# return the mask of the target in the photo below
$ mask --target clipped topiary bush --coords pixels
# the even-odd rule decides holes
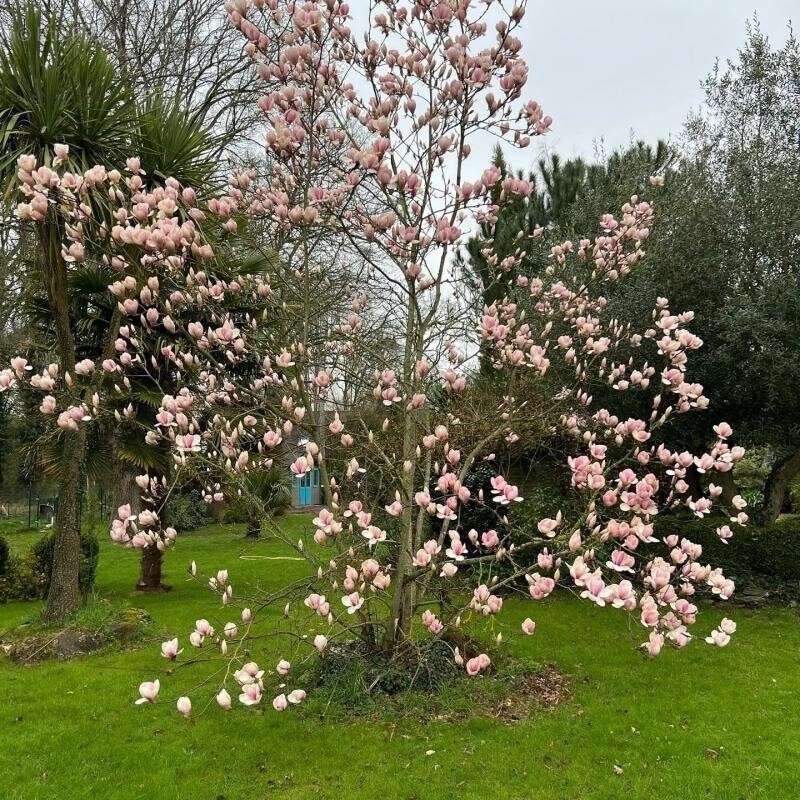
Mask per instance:
[[[80,549],[81,553],[79,569],[79,584],[82,594],[89,594],[93,589],[99,556],[99,543],[97,537],[93,534],[82,532],[80,538]],[[49,579],[52,568],[55,539],[55,532],[50,532],[37,541],[32,548],[32,552],[36,569],[44,578],[44,588],[41,596],[46,595],[49,585]]]
[[[199,492],[193,490],[174,495],[167,504],[166,517],[168,524],[180,532],[191,531],[210,523],[209,511]]]

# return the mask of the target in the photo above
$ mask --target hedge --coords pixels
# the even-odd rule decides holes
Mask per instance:
[[[677,534],[703,547],[702,563],[722,568],[724,574],[738,583],[754,582],[768,588],[786,587],[792,589],[792,595],[800,591],[800,515],[787,516],[768,526],[749,525],[743,528],[718,514],[701,519],[687,513],[674,513],[657,517],[655,523],[655,536],[660,539],[671,534]],[[558,492],[542,491],[511,510],[518,545],[526,543],[538,520],[546,516],[554,516],[555,510],[566,507],[566,502],[560,504]],[[646,556],[666,555],[662,544],[643,547],[641,553]],[[729,524],[734,536],[724,543],[715,531],[724,524]],[[537,547],[526,553],[522,559],[523,563],[534,563]],[[575,509],[567,508],[565,513],[569,516]],[[602,547],[600,555],[605,556]]]
[[[713,516],[702,519],[680,515],[671,515],[658,518],[654,531],[659,538],[671,534],[678,534],[703,547],[702,561],[723,569],[724,573],[735,580],[751,579],[769,583],[800,583],[800,516],[788,516],[768,526],[758,526],[752,525],[742,528],[723,517]],[[734,535],[726,545],[717,535],[716,528],[728,523]]]

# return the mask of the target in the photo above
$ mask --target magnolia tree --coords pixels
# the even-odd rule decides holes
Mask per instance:
[[[432,639],[449,648],[454,664],[474,676],[491,668],[483,625],[501,642],[504,598],[518,592],[533,602],[522,633],[533,634],[535,607],[562,583],[593,603],[634,612],[643,626],[644,649],[655,657],[666,643],[685,647],[697,615],[696,592],[729,599],[734,583],[702,559],[702,549],[676,532],[658,542],[653,521],[665,509],[684,505],[703,517],[721,498],[713,474],[728,472],[744,452],[727,444],[732,430],[721,422],[711,450],[703,454],[673,453],[664,445],[663,430],[682,414],[706,409],[703,389],[686,378],[690,354],[703,344],[688,329],[692,313],[673,313],[664,299],[637,331],[613,320],[603,293],[640,263],[654,215],[649,203],[635,196],[616,216],[604,216],[597,238],[554,245],[546,279],[520,277],[507,296],[474,320],[457,300],[461,279],[453,251],[477,221],[491,225],[498,212],[491,199],[500,175],[493,167],[468,180],[472,141],[491,135],[523,149],[552,124],[537,103],[520,100],[528,75],[516,34],[525,6],[463,0],[370,3],[370,27],[364,36],[352,33],[346,2],[236,1],[227,9],[263,84],[262,108],[273,164],[264,185],[237,176],[227,195],[197,208],[192,191],[173,186],[143,200],[134,178],[109,177],[117,224],[98,244],[125,275],[113,287],[136,329],[176,338],[153,354],[180,389],[164,394],[148,440],[171,451],[177,467],[203,477],[208,500],[223,500],[251,470],[287,456],[296,477],[321,469],[325,504],[298,542],[273,529],[309,565],[305,576],[269,593],[248,593],[234,615],[233,572],[222,568],[207,581],[223,605],[219,620],[198,619],[188,641],[213,662],[218,705],[258,705],[266,692],[279,712],[305,699],[302,667],[334,647],[380,654],[389,662],[413,657]],[[232,235],[244,220],[281,240],[282,267],[303,283],[319,272],[316,243],[338,239],[370,269],[372,283],[354,288],[347,311],[311,316],[286,301],[283,289],[262,278],[238,278],[211,284],[196,260],[214,262],[214,251],[202,241],[198,218],[219,217]],[[516,530],[507,510],[523,500],[517,487],[495,469],[489,489],[468,489],[474,469],[551,427],[575,439],[571,481],[583,511],[575,519],[558,514]],[[157,512],[136,519],[123,507],[111,535],[123,544],[161,546],[176,534],[159,526]],[[120,383],[145,361],[144,336],[129,329],[107,369]],[[471,360],[480,347],[491,353],[498,379],[479,393]],[[32,198],[22,213],[54,202],[45,181],[29,170],[22,180]],[[593,399],[601,382],[626,407],[647,408],[641,418],[627,418]],[[276,668],[266,668],[256,650],[265,639],[282,641]],[[689,468],[709,475],[704,497],[689,492],[686,477]],[[140,481],[151,507],[170,486],[143,476]],[[493,522],[480,529],[464,525],[464,511],[479,506]],[[517,253],[496,264],[499,279],[523,260],[527,243],[522,239]],[[260,307],[248,309],[214,305],[222,297],[244,294]],[[707,640],[724,646],[736,625],[724,619]],[[531,193],[530,183],[511,178],[502,181],[503,194]],[[157,680],[140,685],[141,703],[156,700],[160,686]],[[177,660],[184,649],[176,638],[161,645],[164,658]],[[398,331],[393,341],[376,341],[375,319]],[[747,522],[740,498],[728,512],[732,523]],[[69,225],[67,251],[82,237]],[[192,701],[183,695],[177,709],[189,715]]]

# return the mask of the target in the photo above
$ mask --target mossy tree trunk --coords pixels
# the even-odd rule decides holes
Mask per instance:
[[[80,539],[80,486],[86,446],[86,431],[82,427],[75,431],[65,431],[62,474],[59,484],[59,503],[55,523],[55,539],[52,569],[44,616],[49,621],[63,619],[77,608],[80,600],[79,585]],[[40,247],[40,267],[56,334],[57,347],[62,373],[74,374],[75,362],[75,343],[70,322],[67,268],[61,254],[61,232],[57,221],[50,216],[36,226]]]

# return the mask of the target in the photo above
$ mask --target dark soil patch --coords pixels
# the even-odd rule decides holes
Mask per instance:
[[[317,663],[311,681],[317,688],[315,696],[320,699],[319,711],[326,716],[335,715],[345,718],[368,718],[376,723],[409,718],[419,722],[458,722],[478,717],[494,719],[510,725],[539,712],[553,709],[570,698],[569,679],[553,665],[535,666],[496,655],[489,673],[473,678],[466,677],[463,667],[455,666],[451,644],[435,639],[418,643],[414,648],[390,661],[380,651],[371,651],[361,643],[347,642],[332,646]],[[459,642],[469,650],[470,643]]]
[[[536,672],[524,675],[511,683],[509,695],[496,707],[493,716],[506,722],[514,722],[526,719],[533,712],[540,709],[551,710],[569,699],[570,695],[569,683],[565,675],[549,664]]]

